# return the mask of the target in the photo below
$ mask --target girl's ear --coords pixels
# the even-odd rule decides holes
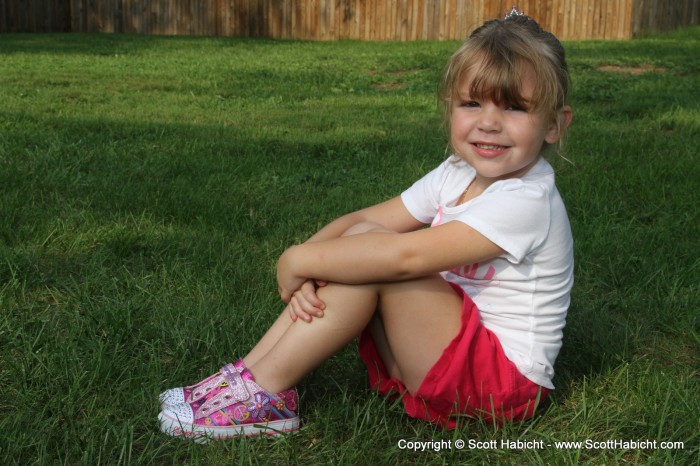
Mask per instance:
[[[545,141],[549,144],[553,144],[557,142],[571,123],[573,118],[573,113],[571,107],[565,105],[559,112],[557,116],[558,120],[557,122],[553,122],[545,136]]]

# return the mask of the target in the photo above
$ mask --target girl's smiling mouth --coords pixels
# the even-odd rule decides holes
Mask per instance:
[[[474,148],[474,152],[480,157],[485,158],[495,158],[500,156],[504,154],[509,150],[509,146],[503,146],[494,144],[478,143],[473,143],[472,146]]]
[[[479,148],[481,149],[490,150],[504,150],[508,147],[497,145],[489,144],[475,143],[474,145]]]

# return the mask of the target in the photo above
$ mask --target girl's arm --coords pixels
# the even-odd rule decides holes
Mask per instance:
[[[415,219],[408,211],[405,207],[399,195],[398,196],[389,200],[373,206],[344,215],[333,221],[324,227],[306,241],[308,243],[323,241],[338,238],[344,234],[349,228],[359,223],[368,222],[379,224],[390,230],[398,232],[406,232],[415,230],[425,225]]]
[[[462,222],[453,221],[436,227],[400,233],[373,232],[306,243],[289,248],[280,258],[278,265],[278,282],[280,294],[283,300],[288,301],[293,293],[308,279],[312,278],[326,281],[353,284],[369,283],[385,281],[399,281],[424,276],[468,264],[473,264],[494,258],[504,253],[502,249],[478,232]]]
[[[420,228],[425,225],[417,220],[408,212],[399,196],[382,203],[342,216],[328,224],[307,240],[305,244],[320,242],[338,238],[350,231],[353,226],[361,224],[371,224],[380,225],[389,230],[400,232],[406,232]],[[321,317],[326,304],[316,296],[316,287],[325,286],[327,281],[316,279],[307,278],[295,290],[291,290],[287,293],[281,293],[283,300],[287,303],[292,320],[296,320],[297,316],[301,316],[305,321],[310,321],[312,316]]]

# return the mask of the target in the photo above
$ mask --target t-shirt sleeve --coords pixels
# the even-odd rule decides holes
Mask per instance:
[[[528,253],[542,244],[546,237],[550,226],[550,208],[548,188],[544,185],[536,183],[525,183],[520,180],[509,180],[493,190],[489,189],[473,200],[466,210],[456,218],[476,230],[507,252],[506,258],[513,263],[520,263]]]
[[[440,206],[439,197],[441,188],[444,183],[447,176],[446,165],[449,162],[444,162],[416,182],[401,194],[401,198],[405,206],[414,218],[425,224],[430,224],[436,215]]]

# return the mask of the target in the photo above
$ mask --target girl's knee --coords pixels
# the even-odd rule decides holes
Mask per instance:
[[[342,236],[348,236],[367,233],[370,232],[382,232],[393,233],[393,231],[387,228],[380,224],[373,222],[361,222],[352,226],[345,231]]]

